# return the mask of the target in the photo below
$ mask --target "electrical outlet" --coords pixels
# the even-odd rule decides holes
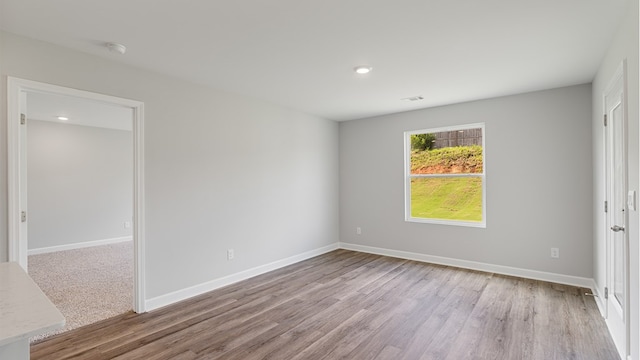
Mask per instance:
[[[551,258],[559,258],[559,248],[551,248]]]
[[[125,222],[124,223],[124,228],[127,229],[131,228],[131,222],[127,221]]]
[[[229,260],[233,260],[234,258],[234,249],[228,249],[227,252],[227,259]]]
[[[356,229],[356,233],[357,235],[361,235],[362,231],[361,227],[357,227]]]

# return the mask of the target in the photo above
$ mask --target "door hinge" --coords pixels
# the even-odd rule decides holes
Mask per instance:
[[[24,114],[20,114],[20,123],[21,125],[25,125],[26,123],[26,115]]]
[[[26,222],[27,218],[27,214],[26,211],[22,211],[21,214],[21,222]]]
[[[604,201],[604,212],[607,213],[608,211],[608,201]]]
[[[604,298],[607,299],[608,299],[609,295],[609,291],[608,287],[605,287],[604,290]]]
[[[607,114],[604,114],[604,125],[606,128],[607,124]]]

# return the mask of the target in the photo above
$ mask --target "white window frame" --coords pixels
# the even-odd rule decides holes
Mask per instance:
[[[410,222],[460,226],[486,228],[486,175],[487,163],[485,147],[486,138],[485,123],[474,123],[461,125],[406,131],[404,133],[404,153],[405,157],[404,166],[405,190],[405,221]],[[411,136],[416,134],[433,133],[474,129],[478,129],[479,127],[482,132],[482,142],[483,172],[471,174],[429,174],[411,175]],[[446,177],[452,178],[457,177],[480,177],[482,180],[482,220],[478,222],[474,221],[455,220],[451,220],[431,218],[419,218],[411,216],[411,178],[427,178]]]

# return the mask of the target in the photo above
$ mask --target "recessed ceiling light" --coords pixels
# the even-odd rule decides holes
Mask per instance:
[[[58,116],[57,118],[58,120],[65,121],[69,120],[69,118],[64,116]]]
[[[372,67],[368,66],[358,66],[354,68],[354,71],[358,74],[365,75],[363,74],[367,74],[372,71]]]

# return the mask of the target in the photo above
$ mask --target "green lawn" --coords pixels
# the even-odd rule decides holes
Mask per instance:
[[[482,179],[477,177],[461,177],[445,178],[413,178],[411,181],[411,216],[417,218],[431,218],[447,220],[482,221]]]

